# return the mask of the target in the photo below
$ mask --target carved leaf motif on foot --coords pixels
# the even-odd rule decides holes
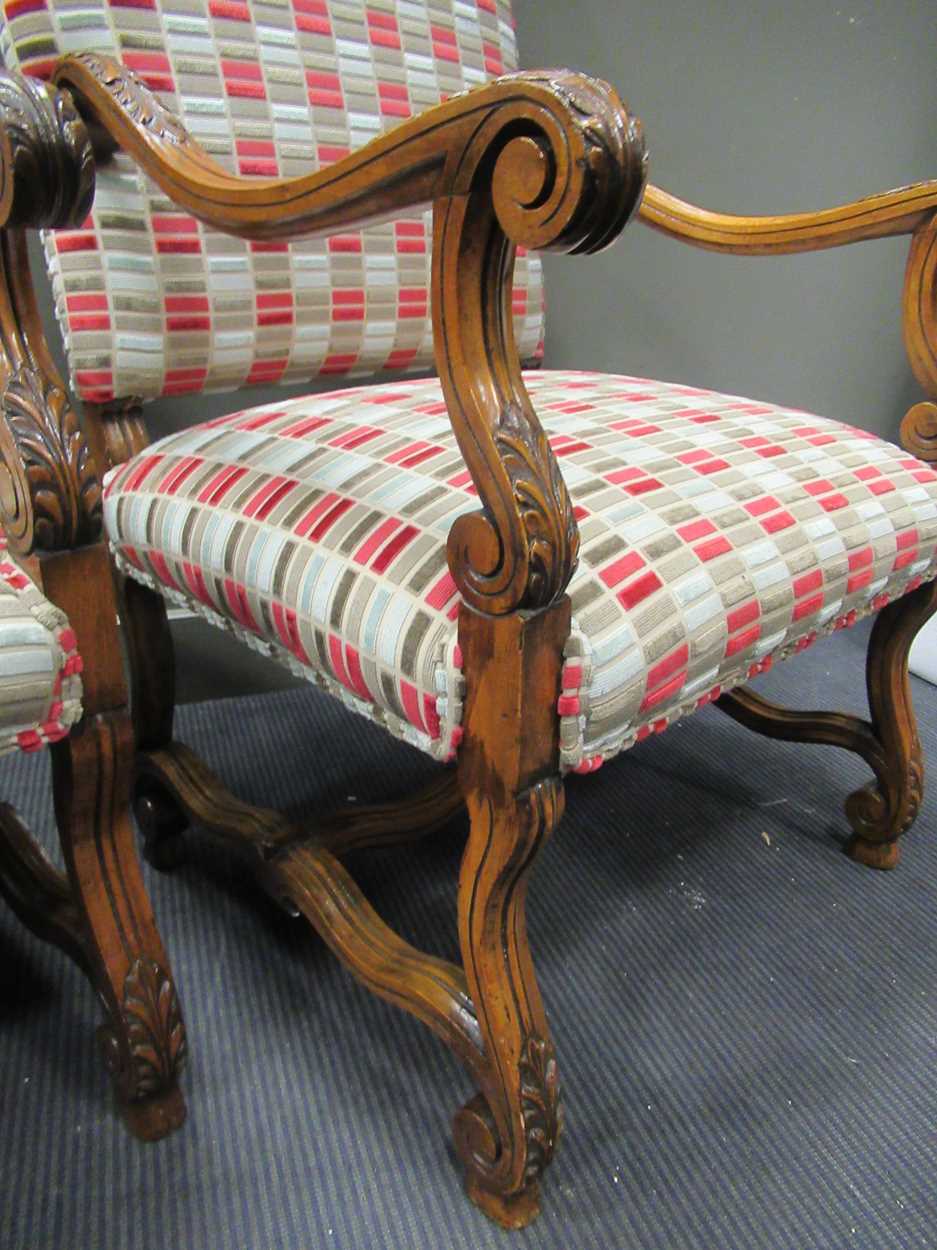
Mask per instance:
[[[120,1044],[112,1026],[102,1030],[105,1058],[109,1068],[116,1076],[123,1097],[129,1100],[138,1100],[152,1095],[173,1085],[186,1060],[187,1046],[183,1021],[174,984],[158,963],[150,959],[140,958],[133,963],[125,979],[122,1008],[123,1021],[129,1048],[128,1062],[123,1061]]]
[[[524,1121],[527,1150],[525,1177],[529,1184],[538,1179],[551,1160],[562,1131],[563,1115],[558,1067],[553,1046],[548,1040],[529,1036],[525,1042],[519,1065],[522,1115]]]
[[[886,784],[874,781],[852,793],[846,801],[845,810],[852,827],[857,834],[872,841],[879,841],[886,832],[889,840],[895,840],[908,831],[915,820],[923,800],[924,769],[920,746],[916,745],[908,762],[903,785]]]
[[[0,515],[12,547],[21,554],[28,554],[35,548],[47,551],[62,550],[94,541],[100,533],[102,507],[100,482],[76,414],[63,390],[25,365],[8,379],[0,403],[4,420],[0,435]]]

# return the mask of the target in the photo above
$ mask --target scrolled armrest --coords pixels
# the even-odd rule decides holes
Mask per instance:
[[[598,98],[612,89],[565,70],[513,74],[449,99],[412,118],[323,170],[295,178],[251,178],[230,174],[207,153],[136,75],[110,56],[89,52],[62,58],[53,72],[53,83],[69,89],[92,134],[99,160],[118,146],[126,150],[174,201],[214,228],[254,239],[293,238],[352,228],[430,204],[444,195],[467,191],[467,179],[477,176],[475,151],[485,148],[498,210],[507,234],[526,247],[591,252],[611,241],[630,216],[643,183],[643,165],[632,160],[636,125],[618,101],[617,111]],[[525,137],[540,145],[544,157],[525,159]],[[522,185],[512,181],[519,163],[523,166]],[[598,156],[605,146],[608,160]]]
[[[213,227],[248,238],[285,239],[357,227],[430,204],[434,205],[433,308],[436,359],[452,424],[483,506],[480,512],[458,518],[449,533],[449,565],[465,601],[477,610],[496,615],[547,606],[563,594],[578,557],[578,530],[564,482],[522,382],[509,311],[515,246],[586,254],[611,244],[636,209],[645,185],[647,160],[641,128],[610,85],[563,69],[510,75],[440,103],[323,170],[293,179],[246,179],[229,174],[202,149],[141,81],[112,58],[85,52],[59,61],[52,80],[72,92],[101,159],[122,146],[173,201]]]

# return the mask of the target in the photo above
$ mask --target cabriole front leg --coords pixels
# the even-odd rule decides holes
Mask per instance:
[[[539,1179],[552,1158],[561,1128],[560,1091],[556,1060],[528,944],[525,909],[528,876],[538,853],[563,813],[563,788],[559,775],[556,706],[563,646],[569,632],[570,604],[565,597],[542,612],[493,617],[463,606],[458,629],[466,671],[465,735],[459,758],[459,779],[472,821],[459,881],[459,929],[465,975],[479,1025],[485,1055],[478,1094],[455,1116],[455,1145],[465,1167],[468,1195],[491,1217],[506,1227],[522,1227],[537,1215]]]
[[[463,862],[459,887],[459,928],[466,977],[484,1043],[485,1061],[481,1090],[454,1118],[455,1145],[465,1169],[468,1195],[491,1217],[507,1228],[526,1226],[539,1211],[539,1179],[552,1158],[562,1125],[558,1069],[527,940],[525,905],[528,875],[538,852],[561,817],[564,793],[559,778],[548,778],[519,795],[470,796],[471,831]]]
[[[186,1057],[186,1038],[176,990],[141,877],[130,816],[130,781],[133,765],[133,738],[129,717],[121,711],[86,717],[68,738],[52,747],[56,813],[71,892],[84,920],[88,971],[108,1016],[99,1031],[105,1062],[114,1080],[118,1100],[130,1130],[143,1140],[157,1140],[181,1125],[185,1118],[185,1105],[177,1081]]]

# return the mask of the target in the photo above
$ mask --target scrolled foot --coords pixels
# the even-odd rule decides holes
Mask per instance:
[[[184,810],[161,788],[149,782],[138,785],[134,798],[133,809],[143,840],[143,855],[150,865],[160,871],[168,871],[180,866],[186,858],[186,850],[184,834],[190,824]]]
[[[900,860],[900,845],[898,841],[882,842],[873,842],[855,834],[846,844],[844,848],[846,854],[855,861],[868,867],[885,871],[896,868]]]
[[[178,1085],[174,1085],[147,1098],[128,1102],[117,1099],[126,1126],[133,1136],[144,1142],[159,1141],[181,1127],[188,1115],[183,1095]]]
[[[187,1059],[187,1041],[177,993],[170,974],[155,960],[141,956],[133,962],[125,978],[119,1007],[112,1008],[109,1020],[100,1026],[97,1033],[105,1064],[112,1077],[118,1101],[130,1130],[143,1140],[157,1140],[181,1125],[185,1118],[185,1106],[177,1081]]]
[[[527,1227],[538,1216],[540,1209],[539,1186],[535,1184],[517,1194],[505,1196],[493,1192],[482,1187],[477,1178],[469,1174],[466,1178],[466,1193],[473,1203],[487,1216],[503,1228],[510,1230],[516,1230]]]
[[[540,1209],[538,1177],[546,1160],[532,1157],[525,1179],[527,1183],[521,1188],[508,1193],[497,1187],[505,1181],[505,1172],[496,1165],[502,1152],[495,1122],[484,1095],[478,1094],[456,1113],[453,1123],[453,1134],[456,1151],[466,1169],[465,1186],[468,1196],[482,1211],[502,1227],[516,1229],[525,1227],[535,1219]],[[552,1140],[548,1152],[552,1154],[553,1144]]]

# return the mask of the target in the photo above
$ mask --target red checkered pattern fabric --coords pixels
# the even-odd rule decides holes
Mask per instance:
[[[208,229],[174,205],[122,155],[98,172],[93,213],[80,228],[47,234],[46,251],[75,390],[86,400],[183,393],[395,370],[425,371],[433,367],[430,308],[431,215],[420,215],[312,241],[248,243]],[[87,49],[114,54],[143,78],[218,162],[243,176],[295,176],[326,166],[412,114],[517,67],[511,10],[505,0],[435,0],[429,4],[398,0],[138,0],[60,4],[45,0],[5,0],[0,9],[0,49],[7,67],[47,76],[58,55]],[[539,261],[522,253],[518,258],[513,303],[516,335],[522,359],[534,359],[542,350],[542,287]]]
[[[6,539],[0,534],[0,755],[15,749],[35,751],[65,736],[81,714],[81,658],[78,654],[75,635],[63,614],[49,602],[22,569],[7,553]]]
[[[590,772],[603,760],[784,658],[937,575],[937,475],[928,466],[867,432],[789,409],[681,386],[611,375],[548,372],[526,375],[530,394],[562,467],[579,519],[583,555],[570,586],[573,614],[559,703],[563,768]],[[437,758],[448,758],[459,744],[462,691],[457,635],[459,597],[446,565],[445,542],[454,518],[479,505],[453,436],[437,380],[340,391],[234,414],[166,438],[109,476],[105,494],[106,526],[121,568],[289,663]]]

